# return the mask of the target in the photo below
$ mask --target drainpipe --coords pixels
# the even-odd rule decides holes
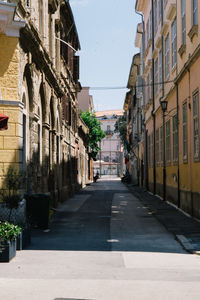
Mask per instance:
[[[162,34],[161,39],[161,49],[162,53],[161,51],[162,55],[162,99],[164,96],[164,55],[163,51],[164,47],[164,39]],[[163,27],[163,1],[161,1],[161,24]]]
[[[155,103],[154,86],[154,58],[152,58],[152,109],[151,113],[153,121],[153,193],[156,194],[156,157],[155,153],[156,139],[156,127],[155,110]],[[154,4],[153,6],[154,2],[155,1],[151,0],[152,12],[152,21],[151,19],[152,26],[152,54],[154,50]]]
[[[177,144],[178,157],[177,166],[177,179],[178,197],[178,202],[177,204],[179,209],[180,207],[180,161],[179,152],[180,146],[179,137],[180,133],[179,126],[179,95],[178,82],[176,82],[176,101],[177,119]],[[176,72],[176,77],[178,74],[178,59],[177,61]],[[177,11],[177,0],[176,1],[176,13]],[[176,37],[177,35],[177,25],[176,27]]]
[[[144,157],[145,173],[145,177],[144,182],[145,180],[145,186],[148,191],[149,186],[148,181],[148,151],[147,142],[147,138],[146,123],[144,126]],[[143,75],[144,73],[144,62],[143,57],[144,59],[145,44],[145,40],[144,19],[144,15],[140,12],[136,10],[137,1],[136,0],[135,10],[136,14],[140,15],[142,19],[143,30],[142,37],[142,70]]]
[[[178,208],[180,208],[180,167],[179,150],[180,147],[179,142],[179,94],[178,83],[176,82],[176,102],[177,118],[177,141],[178,139],[177,146],[178,155],[177,160],[178,158],[177,165],[177,180],[178,196]]]
[[[192,170],[193,171],[192,165],[193,161],[192,154],[192,143],[189,143],[189,146],[190,150],[188,154],[188,160],[190,168],[190,188],[191,206],[191,216],[195,215],[194,214],[193,194],[193,176]],[[188,74],[189,94],[189,101],[188,105],[190,113],[190,117],[188,118],[189,124],[189,132],[192,132],[191,117],[191,86],[191,82],[190,67],[187,68]]]

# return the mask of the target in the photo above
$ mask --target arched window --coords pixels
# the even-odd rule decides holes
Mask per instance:
[[[37,158],[38,170],[42,169],[41,168],[42,162],[42,113],[41,102],[41,98],[38,105],[38,113],[39,119],[38,119],[37,136]]]
[[[29,158],[29,146],[30,148],[29,141],[29,102],[27,99],[25,89],[23,86],[23,92],[22,101],[24,106],[23,111],[23,117],[22,138],[22,167],[25,171],[27,164],[27,162]]]

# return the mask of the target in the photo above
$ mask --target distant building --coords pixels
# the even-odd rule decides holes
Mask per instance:
[[[81,91],[80,92],[79,94],[78,92],[78,101],[80,110],[85,111],[89,110],[91,112],[95,111],[94,110],[93,98],[89,93],[89,89],[91,88],[87,87],[83,87]]]
[[[101,142],[99,146],[100,146],[101,150],[98,155],[97,160],[94,164],[94,173],[98,171],[102,175],[113,175],[122,176],[122,146],[119,134],[114,132],[115,128],[115,124],[119,117],[123,115],[123,110],[110,110],[106,111],[96,112],[96,117],[100,120],[102,124],[101,128],[105,132],[106,136]]]

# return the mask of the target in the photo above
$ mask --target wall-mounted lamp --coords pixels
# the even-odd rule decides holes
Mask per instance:
[[[160,100],[159,99],[161,107],[163,112],[166,112],[167,110],[168,102],[165,100],[161,100],[163,98],[160,98]]]

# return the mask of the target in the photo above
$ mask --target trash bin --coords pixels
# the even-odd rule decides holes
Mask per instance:
[[[51,198],[49,195],[43,194],[32,194],[34,195],[27,196],[25,197],[27,201],[27,215],[31,224],[32,225],[38,227],[42,229],[47,229],[49,225],[49,218],[50,206]]]

